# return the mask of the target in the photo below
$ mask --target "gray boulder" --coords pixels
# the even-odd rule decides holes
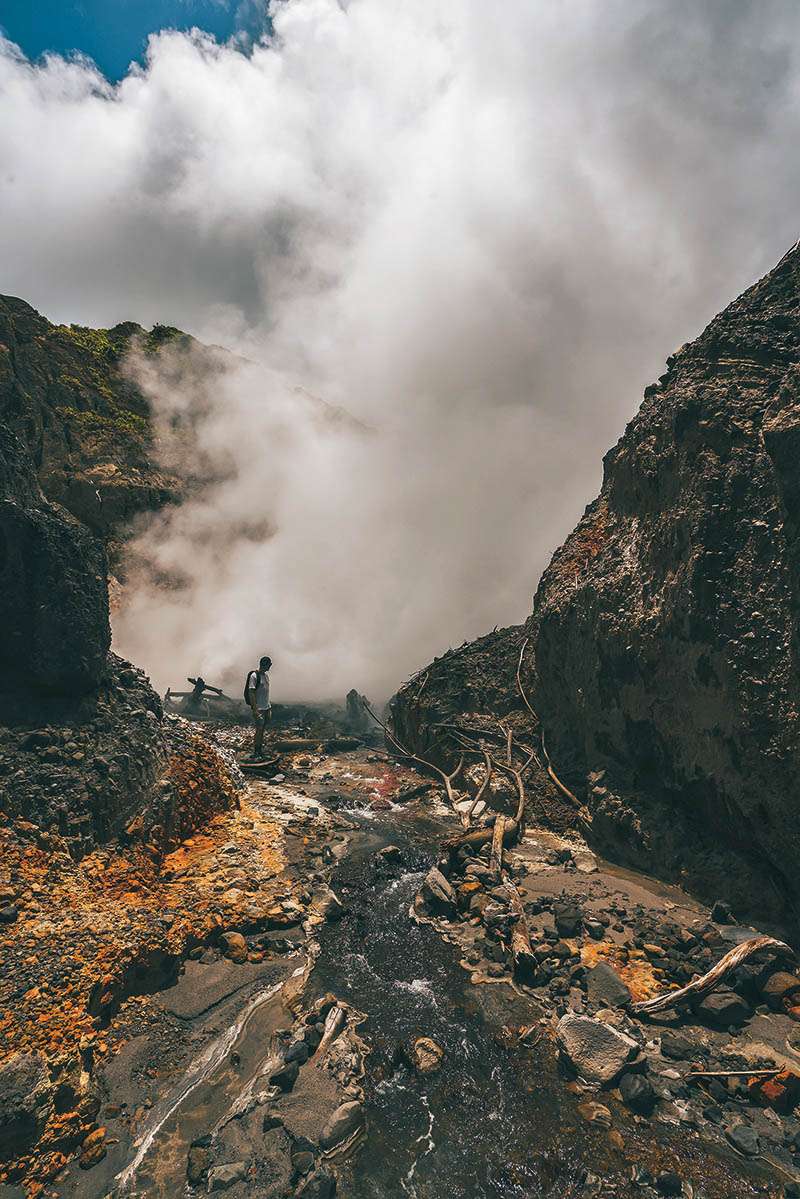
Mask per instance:
[[[36,1053],[17,1053],[0,1067],[0,1160],[18,1157],[37,1140],[44,1128],[51,1110],[53,1090],[44,1058]]]
[[[420,890],[420,899],[426,912],[432,915],[455,916],[457,908],[456,894],[453,888],[442,872],[435,867],[427,873]]]
[[[213,1193],[226,1190],[245,1179],[247,1174],[247,1163],[242,1160],[237,1162],[227,1163],[213,1168],[209,1171],[207,1188],[209,1193]]]
[[[603,1022],[586,1016],[568,1014],[561,1018],[557,1027],[557,1042],[563,1055],[586,1081],[602,1085],[610,1083],[620,1074],[627,1062],[636,1055],[639,1047],[634,1039]]]
[[[319,1139],[320,1146],[324,1149],[330,1149],[346,1140],[356,1132],[363,1123],[363,1111],[362,1104],[356,1100],[340,1105],[332,1114],[324,1126]]]
[[[630,1003],[631,997],[629,989],[617,973],[607,962],[602,961],[588,971],[586,978],[588,995],[589,1000],[598,1006],[615,1007],[623,1007]]]
[[[745,1156],[756,1156],[760,1151],[760,1140],[754,1128],[744,1123],[739,1123],[726,1129],[726,1135],[730,1143]]]

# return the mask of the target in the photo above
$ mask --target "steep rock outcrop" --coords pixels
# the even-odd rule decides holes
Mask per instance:
[[[23,446],[12,432],[0,424],[0,623],[4,631],[0,643],[1,691],[28,687],[52,694],[85,692],[99,683],[110,644],[106,563],[103,548],[73,517],[44,500]]]
[[[74,325],[53,325],[22,299],[0,296],[0,421],[17,433],[29,452],[41,486],[47,498],[62,505],[105,542],[117,567],[121,540],[138,513],[154,511],[181,498],[189,481],[162,467],[150,402],[137,384],[130,368],[131,350],[147,359],[166,351],[177,360],[210,376],[219,368],[220,352],[204,346],[175,328],[156,326],[149,332],[129,321],[108,329],[92,329]]]
[[[435,741],[435,724],[458,711],[504,712],[520,708],[512,663],[526,637],[529,641],[522,673],[559,773],[585,804],[581,817],[591,838],[612,857],[687,881],[706,894],[724,895],[743,909],[783,917],[800,902],[800,834],[798,810],[800,674],[800,252],[794,247],[776,268],[716,317],[698,339],[674,355],[616,447],[606,456],[603,489],[542,576],[528,622],[445,655],[399,692],[393,703],[394,724],[418,747]]]
[[[586,796],[590,832],[619,858],[648,864],[671,875],[685,870],[711,889],[778,913],[784,900],[800,901],[800,831],[798,827],[800,590],[800,253],[794,248],[771,272],[719,315],[696,341],[676,353],[616,447],[606,456],[602,492],[540,579],[531,625],[536,638],[535,696],[558,767]]]

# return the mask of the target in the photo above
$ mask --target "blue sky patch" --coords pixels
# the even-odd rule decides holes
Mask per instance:
[[[125,75],[132,60],[142,61],[148,35],[165,28],[187,30],[195,26],[212,34],[219,40],[225,40],[237,32],[256,34],[266,29],[266,0],[151,0],[4,0],[0,12],[0,30],[33,60],[49,50],[68,55],[78,51],[90,57],[111,80],[117,81]]]

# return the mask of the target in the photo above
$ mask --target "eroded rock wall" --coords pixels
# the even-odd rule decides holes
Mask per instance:
[[[0,426],[0,623],[3,631],[0,640],[0,691],[30,689],[53,695],[81,693],[99,685],[110,643],[106,560],[102,546],[76,520],[47,502],[41,492],[24,447],[10,429]]]
[[[157,326],[149,332],[130,321],[105,330],[52,324],[21,299],[0,295],[0,421],[15,432],[28,451],[41,486],[47,498],[62,505],[105,542],[117,567],[121,544],[133,519],[140,513],[153,511],[181,498],[186,481],[161,466],[150,403],[128,370],[131,350],[150,358],[165,350],[174,355],[184,352],[213,369],[214,355],[177,329]]]
[[[392,705],[395,727],[418,749],[436,743],[436,724],[458,712],[510,712],[521,705],[514,681],[514,658],[528,638],[522,678],[542,722],[553,765],[585,805],[581,818],[592,841],[615,859],[685,882],[708,896],[726,898],[744,910],[785,920],[800,904],[800,674],[800,252],[794,247],[771,272],[716,317],[697,340],[674,355],[616,447],[606,457],[603,490],[544,572],[527,622],[446,654],[399,691]]]
[[[606,460],[602,491],[542,577],[533,608],[537,671],[532,688],[559,768],[586,797],[590,832],[617,856],[673,875],[682,873],[742,902],[777,912],[800,899],[800,752],[798,702],[800,458],[800,254],[796,249],[667,362],[667,372],[647,391],[641,409]]]

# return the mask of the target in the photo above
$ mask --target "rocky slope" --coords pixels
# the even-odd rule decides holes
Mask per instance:
[[[521,708],[511,664],[525,637],[530,638],[522,673],[559,773],[585,804],[582,816],[591,838],[614,857],[672,876],[684,875],[705,892],[722,894],[740,905],[784,918],[800,899],[800,834],[797,827],[799,586],[800,446],[800,252],[794,247],[776,268],[716,317],[698,339],[674,355],[616,447],[606,456],[602,491],[542,576],[527,626],[496,634],[485,655],[468,646],[434,663],[418,705],[413,706],[419,680],[401,691],[394,704],[398,726],[424,740],[444,712]]]
[[[104,545],[73,514],[44,496],[26,446],[9,424],[0,422],[0,799],[0,973],[3,977],[0,1028],[0,1173],[47,1134],[58,1163],[80,1143],[87,1152],[99,1103],[92,1086],[90,1042],[105,1005],[118,1001],[110,981],[165,960],[158,863],[193,829],[238,804],[238,772],[219,752],[175,718],[164,718],[160,701],[141,672],[109,652],[108,579]],[[28,1176],[37,1155],[12,1170],[12,1177]],[[38,412],[47,428],[45,400]]]
[[[172,327],[156,326],[149,332],[130,321],[105,330],[52,324],[21,299],[0,295],[0,422],[16,432],[28,449],[45,495],[62,505],[106,543],[115,569],[120,563],[120,544],[137,514],[152,511],[180,498],[190,481],[161,465],[164,455],[156,452],[156,436],[150,403],[138,385],[130,365],[132,352],[146,360],[165,353],[210,375],[219,368],[220,353]],[[191,436],[189,422],[180,432],[185,437]]]

